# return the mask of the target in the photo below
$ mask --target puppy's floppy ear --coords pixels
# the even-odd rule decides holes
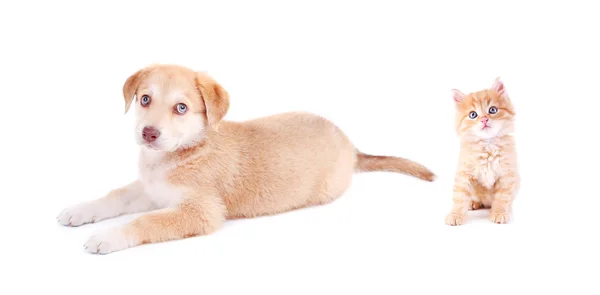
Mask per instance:
[[[147,72],[147,69],[141,69],[136,72],[129,77],[125,82],[123,86],[123,94],[125,102],[125,113],[127,113],[134,98],[134,96],[141,82],[144,78]]]
[[[212,78],[206,74],[201,72],[196,72],[196,86],[200,93],[205,105],[208,122],[208,125],[216,127],[228,111],[230,104],[228,92]]]

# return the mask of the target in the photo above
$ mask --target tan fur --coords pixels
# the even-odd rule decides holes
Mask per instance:
[[[163,209],[144,215],[115,232],[94,237],[85,245],[93,248],[90,252],[105,253],[142,244],[160,242],[213,233],[220,228],[226,220],[276,214],[300,208],[330,203],[347,191],[354,173],[364,171],[389,171],[407,174],[429,181],[434,180],[434,174],[422,165],[403,158],[376,156],[360,153],[340,129],[324,118],[308,113],[286,113],[240,122],[222,121],[229,107],[229,94],[214,80],[206,75],[176,65],[155,65],[139,71],[126,80],[123,91],[127,110],[135,96],[139,126],[151,122],[163,131],[169,140],[151,146],[142,142],[137,132],[136,139],[143,148],[140,155],[140,169],[141,181],[152,196],[152,203]],[[173,103],[184,101],[189,107],[188,113],[182,116],[172,114]],[[140,107],[140,97],[153,94],[151,105]],[[100,240],[122,241],[124,246],[102,246]],[[200,119],[205,128],[192,129],[185,128],[186,124],[197,124]],[[172,192],[174,197],[156,194],[157,191]],[[180,140],[184,138],[193,138],[191,143]],[[191,136],[188,132],[199,133]]]
[[[515,141],[513,137],[515,112],[513,105],[506,92],[500,78],[496,80],[491,88],[466,95],[454,89],[454,97],[456,104],[456,131],[460,138],[460,152],[454,187],[453,206],[451,211],[446,218],[446,223],[450,225],[461,225],[466,221],[467,211],[491,207],[489,218],[496,223],[507,223],[510,218],[513,201],[519,189],[520,181],[518,171]],[[480,121],[484,118],[488,118],[490,128],[483,129],[484,124]],[[476,119],[470,119],[468,114],[474,110],[478,115]],[[495,114],[490,114],[489,110],[494,105],[499,111]]]
[[[396,172],[414,176],[426,180],[433,181],[435,177],[433,173],[421,164],[399,157],[383,156],[376,156],[358,153],[358,162],[355,169],[359,172],[380,171]]]

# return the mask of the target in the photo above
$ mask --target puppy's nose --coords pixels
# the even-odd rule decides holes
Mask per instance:
[[[144,140],[148,142],[154,142],[160,135],[160,133],[156,128],[152,127],[144,127],[142,131],[142,135]]]

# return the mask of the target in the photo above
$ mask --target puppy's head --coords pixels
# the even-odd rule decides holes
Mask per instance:
[[[127,79],[123,87],[123,93],[125,101],[125,111],[126,113],[134,102],[136,120],[135,139],[138,144],[149,149],[164,151],[171,151],[192,146],[202,141],[208,128],[215,128],[228,111],[229,105],[229,95],[216,81],[207,75],[184,67],[173,65],[155,65],[137,71]]]

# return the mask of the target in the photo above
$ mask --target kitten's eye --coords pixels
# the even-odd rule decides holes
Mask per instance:
[[[492,106],[491,108],[490,106],[489,113],[491,114],[495,114],[499,111],[498,110],[496,107]]]
[[[185,104],[181,103],[180,103],[176,105],[176,111],[180,114],[185,114],[187,110],[187,106]]]
[[[472,119],[473,119],[477,118],[478,114],[474,111],[471,111],[469,114],[469,118]]]
[[[147,95],[143,95],[141,99],[141,105],[143,106],[147,106],[150,102],[150,97]]]

